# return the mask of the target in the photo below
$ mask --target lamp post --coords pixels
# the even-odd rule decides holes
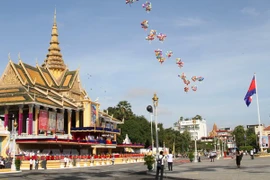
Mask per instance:
[[[214,137],[214,144],[215,152],[217,152],[217,151],[216,144],[217,146],[216,141],[216,137]]]
[[[16,120],[12,120],[12,129],[13,143],[13,152],[12,150],[13,156],[11,168],[12,171],[16,171],[15,161],[16,155],[16,134],[17,124]]]
[[[158,99],[159,99],[156,94],[157,93],[155,93],[152,99],[153,101],[154,109],[155,123],[156,137],[156,154],[158,157],[159,151],[159,146],[158,135],[158,131],[157,127],[158,129],[157,122],[157,113]]]
[[[246,147],[246,134],[244,134],[245,145]]]
[[[150,105],[149,104],[146,108],[146,110],[150,113],[150,117],[151,129],[151,140],[152,154],[154,150],[154,146],[153,133],[153,127],[152,123],[153,119],[153,107]]]
[[[224,157],[224,141],[222,137],[221,142],[221,157]]]
[[[197,138],[195,132],[195,127],[196,121],[194,118],[193,123],[194,127],[193,125],[194,129],[194,132],[195,136],[194,140],[195,144],[195,150],[194,157],[195,155],[194,163],[197,163],[198,162],[197,155]]]

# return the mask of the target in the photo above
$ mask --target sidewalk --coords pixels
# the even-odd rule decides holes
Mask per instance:
[[[249,156],[244,156],[241,164],[241,168],[237,168],[236,165],[235,159],[223,159],[215,160],[215,162],[210,162],[210,160],[204,160],[199,163],[193,163],[177,164],[176,162],[173,168],[173,171],[168,171],[167,168],[164,172],[164,178],[171,179],[182,179],[205,180],[242,180],[257,179],[264,180],[269,179],[270,169],[270,163],[269,165],[270,158],[256,158],[252,161]],[[155,175],[155,172],[150,172],[151,176]]]

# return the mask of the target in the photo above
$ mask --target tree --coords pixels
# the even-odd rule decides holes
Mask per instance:
[[[246,133],[244,127],[241,125],[240,125],[236,127],[235,128],[232,133],[234,135],[235,139],[235,140],[237,147],[244,146],[245,146],[245,135]]]
[[[182,145],[181,144],[182,148],[181,146],[181,152],[187,152],[189,150],[189,146],[191,142],[191,138],[190,134],[186,129],[184,132],[180,134],[181,143]]]
[[[202,120],[202,116],[198,115],[197,114],[194,118],[193,116],[193,119],[198,120]]]
[[[248,128],[246,131],[246,145],[248,146],[257,147],[257,137],[255,133],[255,129],[253,128]]]
[[[132,108],[131,110],[132,107],[131,104],[126,101],[121,101],[114,107],[108,107],[107,110],[110,115],[114,115],[115,118],[123,120],[121,119],[125,118],[123,119],[128,120],[133,116]]]
[[[126,101],[120,101],[116,106],[112,107],[108,107],[107,111],[110,115],[114,115],[114,117],[121,120],[125,117],[125,123],[118,126],[121,130],[121,135],[117,137],[117,142],[118,144],[122,144],[126,136],[127,133],[132,143],[138,143],[145,144],[147,149],[149,146],[149,142],[151,142],[151,133],[150,128],[151,130],[150,123],[144,116],[137,116],[132,112],[132,108],[131,104]]]

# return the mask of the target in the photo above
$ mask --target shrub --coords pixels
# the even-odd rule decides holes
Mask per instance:
[[[20,171],[21,161],[18,157],[16,160],[15,158],[15,163],[16,171]]]
[[[144,158],[144,162],[145,160],[144,165],[147,165],[147,167],[149,171],[153,169],[153,165],[155,162],[155,157],[151,155],[145,155]]]

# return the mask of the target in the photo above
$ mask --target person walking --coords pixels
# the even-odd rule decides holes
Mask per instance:
[[[38,170],[39,162],[38,156],[35,161],[35,170]]]
[[[155,179],[158,180],[159,176],[159,172],[160,174],[160,180],[163,180],[163,174],[164,170],[165,158],[163,154],[163,151],[160,151],[160,154],[158,155],[157,162],[156,177]]]
[[[239,149],[236,149],[236,164],[239,169],[240,167],[243,154],[240,150],[239,152]]]
[[[68,166],[67,165],[67,162],[68,160],[66,156],[64,158],[64,167]]]
[[[33,161],[31,157],[29,162],[30,164],[30,170],[32,170],[33,166]]]
[[[254,149],[250,150],[250,154],[252,161],[254,158],[254,154],[253,150]]]
[[[215,154],[214,152],[210,152],[210,156],[211,162],[214,162]]]
[[[114,155],[113,154],[111,161],[112,161],[112,165],[114,165],[115,159]]]
[[[169,171],[172,171],[173,165],[173,153],[172,155],[171,150],[167,156],[168,168]]]

